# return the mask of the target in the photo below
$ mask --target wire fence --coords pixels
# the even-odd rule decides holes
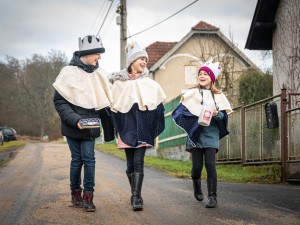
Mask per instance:
[[[300,136],[300,110],[299,108],[295,110],[290,112],[291,113],[287,113],[287,135],[288,155],[288,160],[291,161],[295,161],[300,160],[300,140],[299,142]]]

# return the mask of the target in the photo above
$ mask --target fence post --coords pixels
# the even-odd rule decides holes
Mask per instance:
[[[283,88],[281,90],[281,132],[281,155],[282,173],[282,181],[285,182],[286,180],[286,155],[287,151],[286,134],[287,136],[286,127],[287,129],[286,122],[286,106],[287,102],[286,93],[286,89],[284,85],[283,84]]]
[[[245,164],[246,162],[246,154],[245,150],[246,152],[245,145],[245,136],[246,132],[245,131],[245,113],[244,102],[242,102],[241,107],[241,128],[242,144],[242,164]]]

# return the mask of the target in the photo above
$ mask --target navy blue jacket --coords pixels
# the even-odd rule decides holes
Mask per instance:
[[[220,111],[217,116],[213,117],[210,126],[206,127],[202,126],[198,124],[198,117],[194,115],[181,103],[180,103],[177,108],[173,111],[172,116],[175,123],[186,132],[188,136],[187,143],[187,149],[189,152],[191,148],[201,148],[212,147],[218,149],[219,147],[219,140],[225,136],[229,134],[228,127],[228,116],[226,112]]]

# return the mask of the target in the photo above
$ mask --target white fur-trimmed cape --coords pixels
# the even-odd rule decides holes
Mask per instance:
[[[112,88],[113,102],[111,108],[112,111],[117,112],[126,113],[132,108],[133,104],[137,103],[140,110],[144,111],[148,109],[148,110],[152,110],[156,109],[159,104],[163,102],[166,97],[165,93],[161,87],[157,82],[153,80],[148,77],[148,70],[145,69],[137,80],[132,80],[128,79],[128,76],[126,70],[123,70],[113,75],[112,79],[114,82]]]
[[[76,66],[67,66],[63,68],[53,84],[54,88],[68,101],[73,104],[87,109],[94,109],[99,110],[105,107],[110,106],[113,100],[109,82],[107,78],[108,76],[107,72],[101,68],[96,69],[93,73],[88,73],[84,71]]]
[[[182,95],[181,100],[182,104],[194,115],[199,117],[202,107],[201,103],[202,99],[202,96],[198,88],[193,88],[188,90]],[[220,94],[214,94],[215,98],[216,105],[218,106],[220,111],[225,110],[228,114],[232,112],[232,109],[228,100],[224,94]],[[201,89],[203,90],[203,100],[206,101],[213,101],[213,98],[210,90]]]

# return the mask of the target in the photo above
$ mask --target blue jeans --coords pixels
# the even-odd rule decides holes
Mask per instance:
[[[83,183],[84,187],[84,191],[94,191],[95,181],[95,154],[94,150],[95,140],[88,140],[74,139],[68,137],[67,140],[71,153],[71,158],[72,156],[70,167],[70,186],[71,190],[81,188],[81,171],[83,165],[84,167],[84,178]]]

